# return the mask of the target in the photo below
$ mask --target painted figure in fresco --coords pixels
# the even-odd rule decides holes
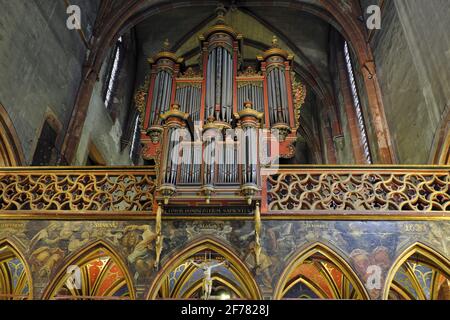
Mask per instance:
[[[49,277],[54,267],[64,256],[64,251],[58,247],[61,239],[60,234],[61,232],[59,223],[51,222],[48,226],[39,231],[31,240],[30,245],[31,248],[37,248],[32,251],[30,259],[33,271],[38,273],[42,277]]]
[[[42,277],[49,277],[52,271],[55,266],[64,256],[64,252],[59,248],[51,248],[47,246],[43,246],[45,247],[40,247],[33,251],[31,255],[30,260],[32,267],[32,271],[38,273]]]
[[[131,263],[135,263],[136,259],[143,256],[147,255],[148,251],[153,248],[153,242],[156,238],[157,235],[154,233],[149,225],[140,225],[142,226],[135,225],[125,227],[125,232],[137,230],[142,231],[141,235],[142,239],[136,245],[132,253],[128,257],[128,261]]]
[[[40,241],[42,244],[42,242],[46,244],[54,244],[58,242],[59,241],[58,237],[59,233],[58,231],[59,225],[55,222],[51,222],[48,226],[39,231],[31,240],[30,246],[32,247],[36,245],[39,245]]]
[[[287,223],[270,228],[268,228],[266,233],[268,238],[268,244],[273,252],[285,251],[289,251],[293,247],[295,246],[295,238],[293,230],[294,230],[292,223]]]
[[[165,223],[163,242],[163,248],[169,252],[175,248],[182,245],[188,241],[187,232],[187,227],[185,222],[178,221],[174,221],[170,223]]]
[[[255,239],[255,230],[249,230],[244,234],[240,235],[238,239],[240,247],[244,249],[243,255],[245,263],[251,267],[257,275],[261,276],[261,279],[264,285],[268,288],[272,288],[272,277],[274,273],[271,270],[275,264],[277,266],[275,254],[279,248],[276,236],[276,232],[273,227],[272,229],[263,229],[267,231],[261,235],[265,245],[261,249],[259,256],[259,265],[257,265],[255,255],[255,250],[257,250],[257,245]],[[242,228],[236,228],[237,230],[242,231]]]
[[[391,264],[391,260],[389,254],[389,249],[383,246],[379,246],[374,248],[370,254],[366,251],[362,249],[355,249],[351,252],[350,257],[353,263],[358,274],[360,274],[367,288],[368,287],[368,292],[372,299],[378,299],[381,294],[381,287],[376,287],[370,286],[366,283],[375,276],[374,272],[378,269],[372,267],[377,266],[381,273],[378,276],[381,278],[376,282],[383,283],[386,273]]]
[[[78,238],[75,234],[71,236],[71,237],[68,244],[68,251],[71,252],[69,253],[74,252],[82,247],[90,241],[90,235],[88,231],[85,231],[81,233],[81,239],[78,239]]]
[[[134,246],[131,253],[127,257],[129,264],[134,264],[136,268],[135,279],[137,279],[140,274],[148,274],[154,265],[153,259],[150,255],[154,250],[154,242],[157,238],[157,234],[153,231],[149,225],[133,225],[125,227],[125,235],[123,240],[130,244],[130,240]],[[138,237],[134,231],[140,231],[142,232]]]
[[[210,298],[212,289],[212,284],[213,284],[211,276],[211,270],[218,267],[223,265],[227,266],[227,261],[224,261],[220,263],[211,263],[207,261],[201,263],[197,263],[193,260],[192,259],[188,261],[196,267],[203,270],[203,296],[204,300],[208,300]]]
[[[263,284],[268,288],[272,288],[272,278],[270,270],[273,265],[272,258],[268,256],[263,248],[260,253],[260,263],[258,267],[256,264],[256,260],[254,255],[255,245],[257,244],[253,240],[249,245],[246,253],[244,257],[244,261],[248,264],[252,266],[256,273],[256,274],[261,275]]]

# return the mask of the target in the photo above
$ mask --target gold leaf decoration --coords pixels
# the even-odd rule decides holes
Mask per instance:
[[[306,86],[302,83],[296,78],[295,74],[291,74],[292,80],[292,88],[294,107],[296,126],[298,128],[300,124],[299,122],[300,120],[300,112],[301,108],[305,102],[306,98],[307,92]]]
[[[30,172],[19,171],[15,172],[9,172],[0,176],[0,187],[3,191],[0,203],[0,211],[36,211],[40,212],[63,211],[70,211],[74,213],[95,211],[100,212],[147,212],[152,211],[153,201],[153,194],[155,190],[155,173],[150,170],[139,170],[115,171],[111,169],[110,171],[94,170],[71,171],[45,170],[34,170]]]
[[[365,172],[348,170],[343,172],[329,170],[329,172],[284,173],[267,176],[268,190],[267,199],[267,207],[270,212],[285,211],[320,210],[337,210],[344,211],[348,210],[388,212],[392,211],[413,212],[445,212],[450,210],[450,197],[448,193],[450,189],[450,176],[446,173],[437,173],[429,172],[417,173],[413,172],[403,173],[386,170],[379,172]]]
[[[144,119],[145,114],[145,110],[147,98],[150,82],[150,78],[147,76],[145,80],[143,85],[139,87],[135,94],[134,99],[136,108],[139,112],[141,115],[141,120]]]

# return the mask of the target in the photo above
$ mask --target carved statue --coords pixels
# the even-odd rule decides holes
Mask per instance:
[[[260,261],[262,247],[261,244],[261,223],[260,208],[259,203],[256,204],[255,215],[255,245],[254,250],[256,266],[259,267],[261,262]]]
[[[156,254],[154,266],[156,268],[158,268],[160,260],[160,258],[162,250],[163,243],[162,228],[162,222],[161,218],[162,212],[161,204],[158,204],[158,207],[156,217],[156,224],[155,229],[156,235],[155,248]]]
[[[206,261],[201,263],[197,263],[193,260],[188,261],[196,267],[203,270],[203,298],[204,300],[208,300],[210,298],[212,289],[212,285],[211,270],[217,267],[224,265],[228,264],[226,263],[228,262],[224,261],[220,263],[211,264],[210,262]]]

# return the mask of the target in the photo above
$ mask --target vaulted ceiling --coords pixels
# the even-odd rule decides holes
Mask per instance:
[[[250,59],[270,46],[272,36],[277,35],[282,48],[292,52],[296,57],[294,68],[318,99],[314,105],[322,106],[321,110],[326,112],[327,117],[331,115],[333,123],[333,135],[341,135],[340,126],[334,109],[336,105],[328,62],[330,53],[329,40],[334,28],[349,42],[356,55],[358,61],[362,64],[372,60],[371,53],[367,46],[366,36],[360,20],[361,10],[359,0],[207,0],[102,0],[100,4],[99,14],[94,31],[94,37],[85,68],[85,80],[78,94],[76,110],[78,115],[69,125],[69,131],[76,135],[80,134],[85,114],[93,88],[94,76],[87,77],[98,73],[109,52],[119,36],[131,30],[136,33],[138,52],[136,85],[141,85],[149,71],[147,58],[160,50],[165,39],[169,39],[178,54],[194,58],[198,46],[197,35],[211,23],[215,16],[215,10],[220,3],[230,10],[227,16],[228,23],[244,35],[244,58]],[[70,160],[73,156],[74,146],[79,142],[66,135],[63,150],[65,157]]]
[[[278,8],[274,7],[269,8],[260,6],[248,8],[243,6],[239,6],[229,10],[226,16],[226,22],[244,36],[243,59],[248,60],[254,60],[258,54],[270,46],[273,35],[276,35],[282,48],[292,52],[295,56],[296,67],[308,72],[312,71],[320,76],[320,80],[329,86],[328,56],[329,48],[328,39],[331,26],[326,22],[308,13],[291,10],[282,7]],[[200,49],[198,36],[215,22],[215,6],[181,7],[155,15],[138,24],[135,28],[140,56],[138,61],[140,73],[148,72],[146,65],[146,58],[155,54],[160,50],[165,39],[169,39],[173,51],[187,59],[187,64],[196,64]],[[137,79],[142,79],[146,74],[139,74]]]

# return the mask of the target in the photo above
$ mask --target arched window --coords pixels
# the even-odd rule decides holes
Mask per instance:
[[[0,241],[0,300],[22,300],[31,298],[32,291],[31,276],[28,267],[16,249],[7,241]]]
[[[134,299],[134,293],[131,279],[124,264],[118,256],[105,244],[100,242],[92,245],[79,252],[62,267],[44,294],[44,299],[73,300],[95,300],[107,298],[110,299]]]
[[[398,260],[391,271],[390,279],[388,286],[387,298],[391,300],[450,300],[450,264],[449,260],[442,257],[428,248],[420,244],[417,244],[403,254]]]
[[[355,79],[351,57],[349,50],[348,42],[344,42],[344,52],[348,75],[353,99],[353,103],[357,116],[358,126],[361,136],[363,147],[365,157],[368,164],[372,164],[372,160],[367,136],[367,130],[365,124],[361,106],[358,92]]]
[[[123,44],[123,40],[120,36],[115,46],[114,53],[112,63],[110,66],[106,81],[106,89],[104,92],[104,103],[106,108],[109,109],[111,106],[113,96],[115,91],[117,87],[117,81],[124,55]]]
[[[209,281],[211,287],[209,299],[261,299],[259,290],[250,272],[247,268],[237,256],[226,248],[213,240],[206,239],[192,244],[182,252],[176,255],[177,259],[165,265],[161,270],[165,270],[163,274],[155,280],[148,295],[148,299],[200,299],[204,298],[204,287],[205,281]],[[210,272],[210,279],[206,278],[204,268],[211,267]]]
[[[355,299],[360,300],[368,297],[363,286],[355,274],[345,261],[322,244],[317,244],[310,247],[298,254],[285,270],[277,287],[275,295],[275,299]]]
[[[130,152],[129,156],[131,160],[135,163],[137,162],[139,156],[138,152],[139,148],[138,149],[139,145],[140,138],[139,140],[140,130],[139,124],[140,122],[140,116],[141,115],[137,114],[134,121],[132,137]]]

